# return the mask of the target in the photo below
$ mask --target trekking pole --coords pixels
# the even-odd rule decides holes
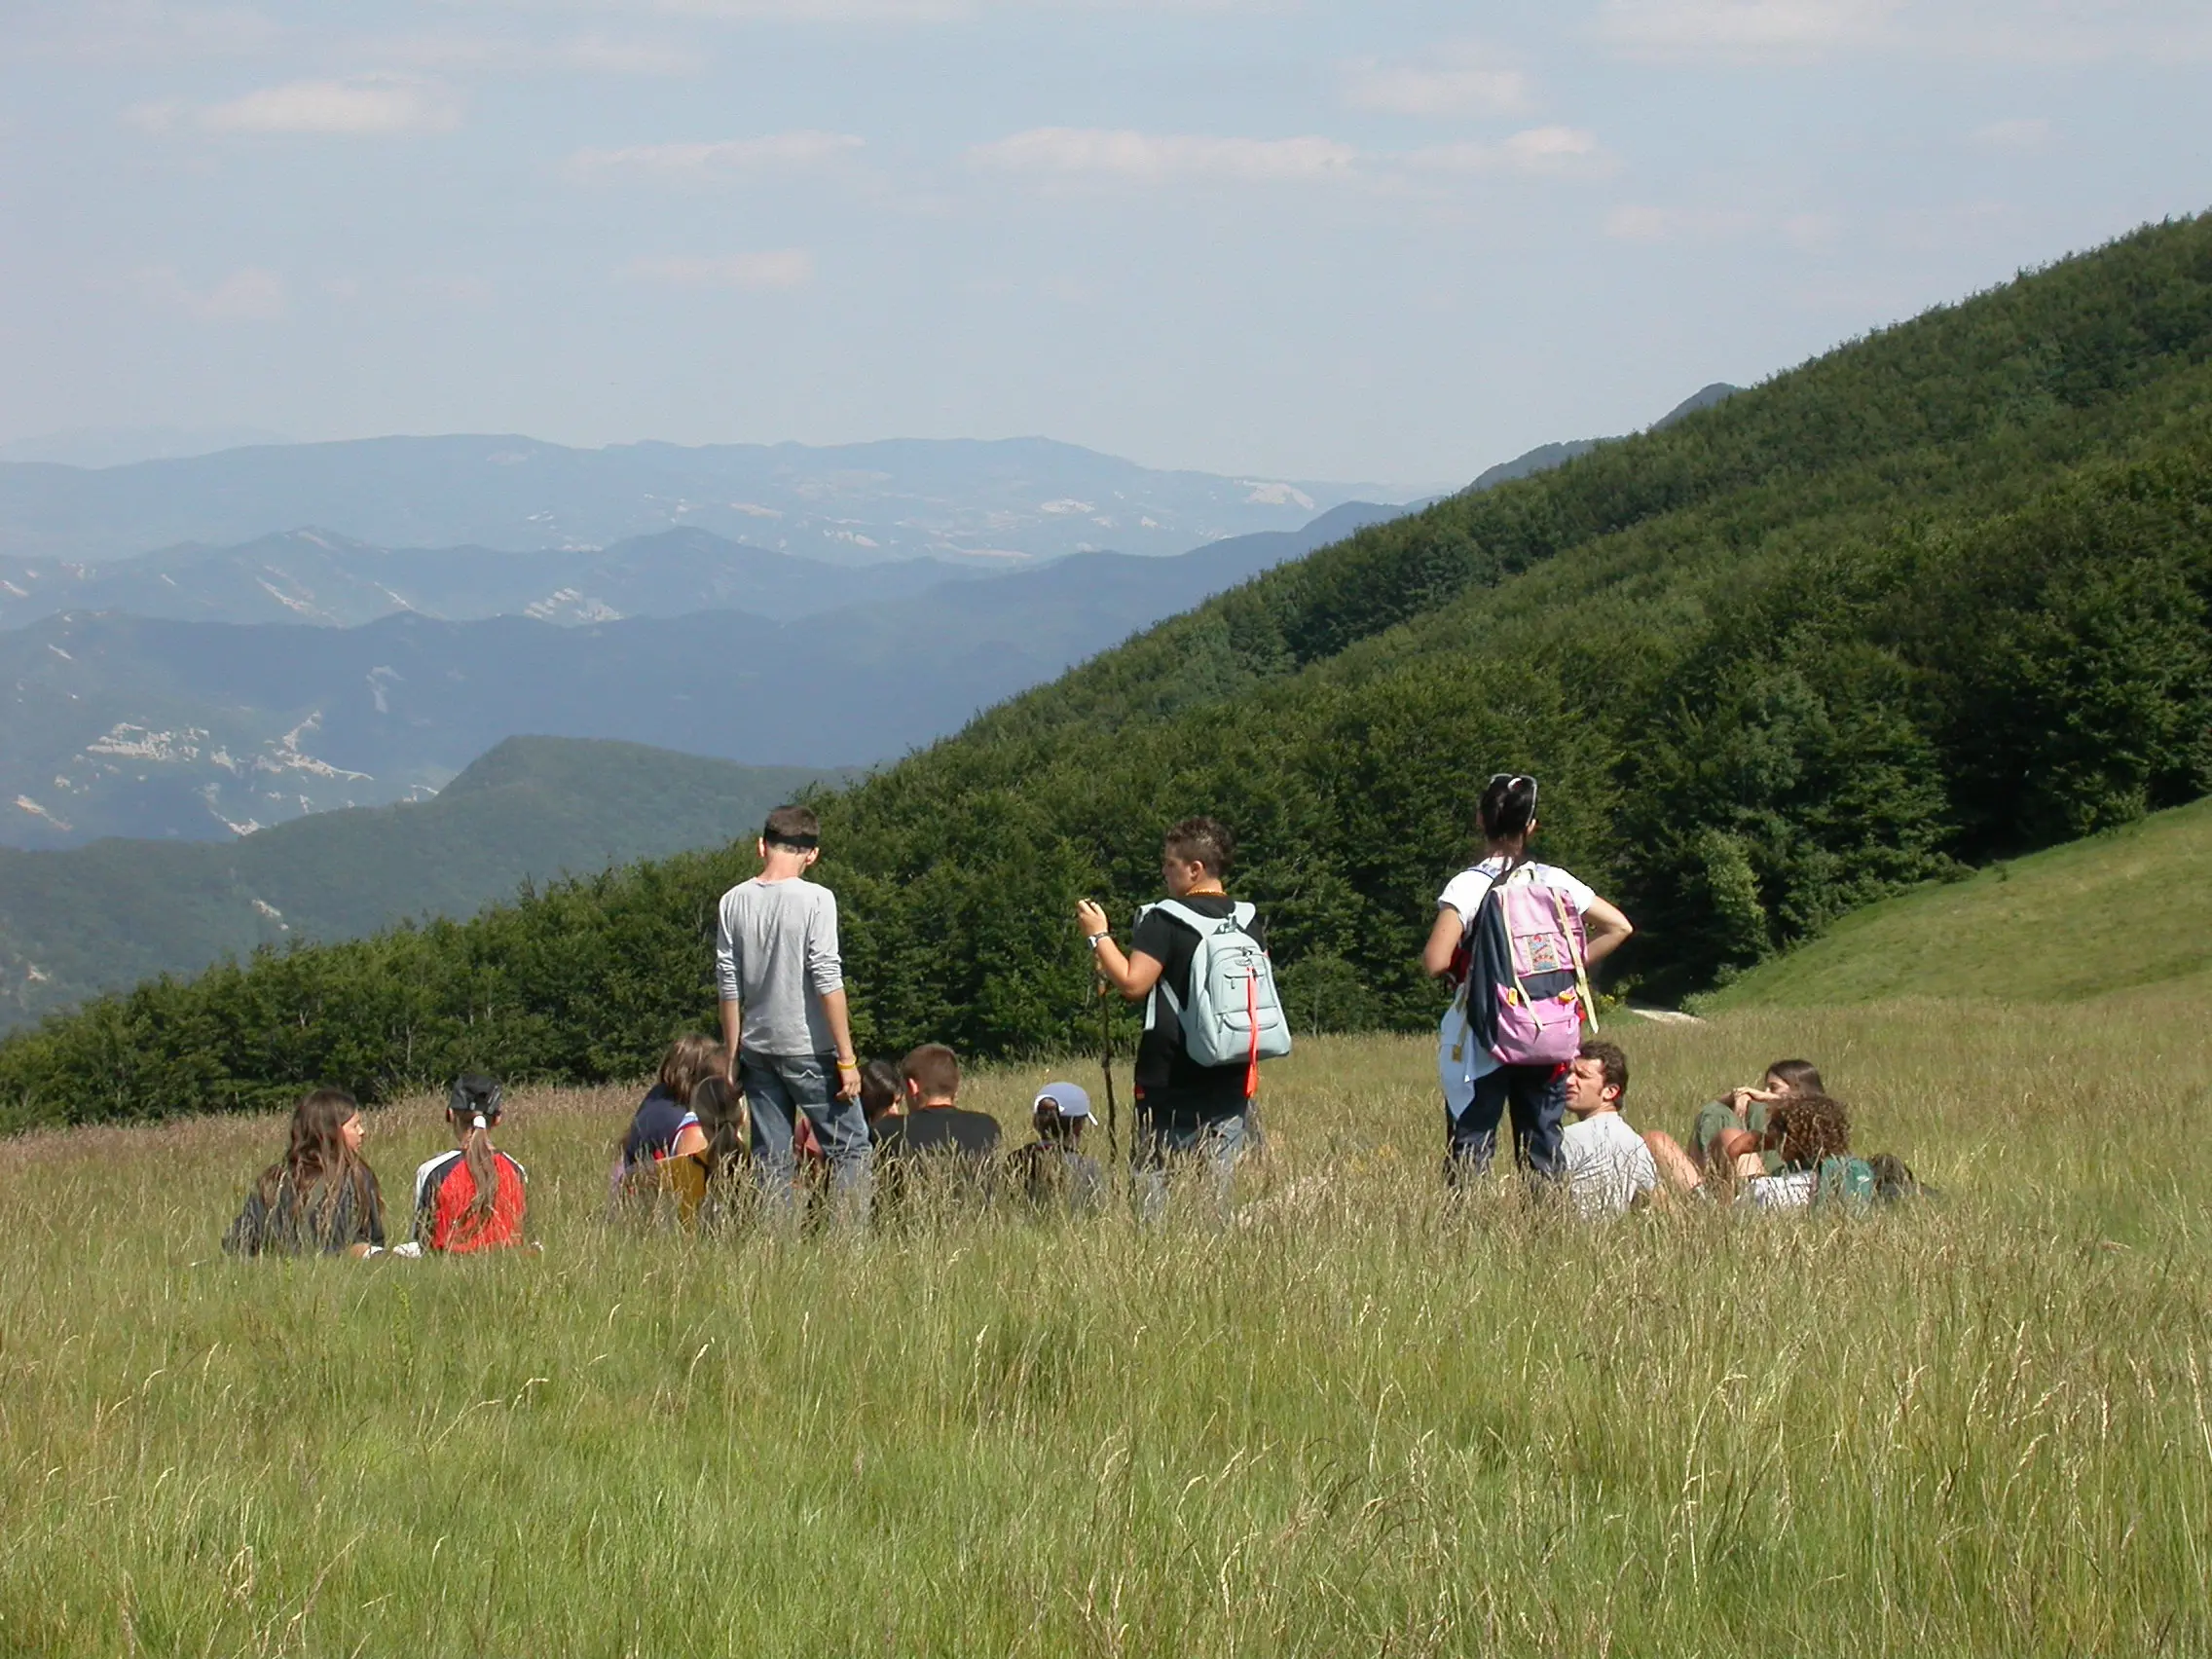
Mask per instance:
[[[1101,974],[1096,979],[1100,1013],[1101,1048],[1101,1065],[1106,1092],[1110,1161],[1118,1167],[1120,1161],[1118,1123],[1118,1105],[1113,1067],[1110,985]]]

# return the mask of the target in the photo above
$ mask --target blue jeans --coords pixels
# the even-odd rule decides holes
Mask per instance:
[[[793,1187],[795,1113],[804,1111],[830,1162],[832,1212],[840,1219],[865,1224],[868,1219],[872,1183],[872,1149],[862,1102],[836,1098],[833,1055],[767,1055],[746,1051],[741,1051],[739,1080],[751,1114],[754,1163],[764,1209],[771,1220],[788,1223],[796,1216],[797,1201]]]
[[[1165,1211],[1170,1168],[1203,1168],[1217,1214],[1225,1220],[1229,1214],[1234,1172],[1248,1141],[1256,1138],[1249,1107],[1235,1116],[1202,1121],[1181,1120],[1139,1111],[1134,1180],[1140,1219],[1149,1222],[1159,1221]]]
[[[1494,1154],[1498,1126],[1509,1107],[1517,1144],[1517,1163],[1541,1178],[1556,1179],[1561,1175],[1561,1140],[1567,1091],[1567,1069],[1561,1065],[1503,1065],[1473,1080],[1471,1103],[1455,1117],[1447,1107],[1447,1181],[1456,1186],[1486,1171]]]

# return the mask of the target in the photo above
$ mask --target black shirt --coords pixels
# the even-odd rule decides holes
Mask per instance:
[[[904,1115],[881,1119],[872,1133],[879,1157],[890,1158],[934,1154],[963,1156],[980,1161],[996,1152],[1002,1132],[996,1120],[985,1114],[952,1106],[916,1108]]]
[[[1138,1046],[1135,1072],[1138,1098],[1143,1110],[1176,1119],[1209,1121],[1239,1115],[1246,1107],[1247,1061],[1213,1067],[1197,1065],[1187,1054],[1179,1018],[1161,989],[1168,986],[1187,1007],[1199,936],[1187,924],[1156,906],[1147,910],[1136,926],[1131,952],[1150,955],[1163,964],[1160,982],[1150,994],[1149,1026]],[[1189,896],[1178,902],[1208,919],[1226,919],[1234,913],[1235,902],[1223,895]],[[1248,931],[1265,948],[1265,924],[1256,915]]]
[[[912,1206],[922,1194],[931,1194],[936,1204],[963,1207],[978,1202],[988,1194],[1001,1133],[997,1121],[985,1114],[954,1107],[918,1107],[903,1115],[881,1119],[872,1132],[881,1209],[894,1214]]]

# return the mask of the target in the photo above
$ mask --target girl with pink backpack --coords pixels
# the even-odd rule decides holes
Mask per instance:
[[[1490,778],[1478,804],[1486,857],[1446,884],[1422,958],[1427,974],[1454,981],[1456,993],[1440,1028],[1439,1072],[1445,1101],[1448,1179],[1454,1186],[1485,1171],[1494,1153],[1498,1124],[1510,1109],[1519,1161],[1540,1178],[1558,1178],[1567,1074],[1592,1013],[1587,972],[1634,932],[1628,917],[1568,871],[1531,860],[1527,847],[1537,830],[1537,783],[1527,774],[1501,773]]]

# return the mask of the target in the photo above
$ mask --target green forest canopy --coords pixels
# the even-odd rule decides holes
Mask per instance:
[[[1472,795],[1491,771],[1525,768],[1543,778],[1546,851],[1618,900],[1641,926],[1616,977],[1660,997],[1716,984],[1882,895],[2196,797],[2212,771],[2212,218],[2160,225],[1840,349],[1668,428],[1602,447],[1563,467],[1371,529],[1176,617],[822,804],[862,1040],[877,1050],[937,1038],[978,1055],[1064,1047],[1090,1018],[1088,963],[1066,916],[1075,894],[1104,895],[1119,921],[1153,889],[1161,827],[1201,809],[1230,821],[1245,846],[1235,888],[1263,905],[1293,1016],[1310,1029],[1418,1025],[1440,1002],[1416,966],[1436,890],[1468,852]],[[381,1095],[472,1063],[515,1076],[585,1081],[643,1074],[672,1031],[711,1018],[707,941],[718,893],[752,869],[750,842],[530,893],[466,924],[439,923],[142,986],[0,1045],[0,1105],[17,1123],[272,1105],[312,1081]]]

